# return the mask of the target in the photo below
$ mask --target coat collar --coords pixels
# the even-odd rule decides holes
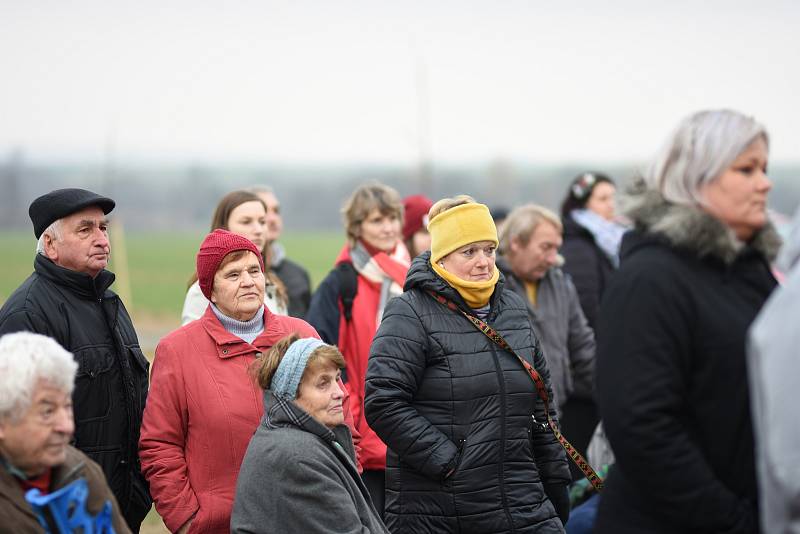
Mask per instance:
[[[356,478],[358,474],[355,462],[355,451],[352,446],[352,436],[348,427],[344,424],[338,425],[332,429],[328,428],[312,417],[293,402],[274,394],[271,390],[265,390],[263,395],[264,409],[264,417],[262,423],[267,429],[286,428],[295,428],[316,435],[333,449],[335,453]]]
[[[105,294],[114,281],[116,276],[111,272],[103,269],[97,276],[93,278],[87,274],[62,267],[56,264],[51,260],[42,255],[37,253],[34,262],[34,269],[36,273],[58,285],[65,287],[73,293],[84,299],[97,300],[114,296]]]
[[[6,469],[4,460],[0,465],[0,494],[4,494],[19,512],[31,518],[38,523],[38,519],[30,504],[26,501],[24,492],[17,479]],[[61,488],[72,480],[85,466],[85,461],[82,455],[71,446],[67,446],[65,462],[53,468],[50,487],[52,491]]]
[[[264,330],[252,343],[248,343],[242,339],[226,330],[214,313],[209,305],[200,320],[203,328],[213,340],[217,347],[217,354],[219,358],[224,359],[230,358],[244,354],[251,354],[255,352],[265,352],[279,340],[292,332],[265,305],[264,310]]]
[[[665,241],[674,247],[688,250],[701,259],[711,257],[729,265],[748,250],[758,252],[771,262],[773,262],[782,241],[770,221],[759,231],[749,243],[743,243],[736,238],[734,232],[723,223],[698,207],[675,204],[668,201],[658,192],[647,189],[641,180],[637,180],[620,199],[624,212],[632,221],[639,232]]]

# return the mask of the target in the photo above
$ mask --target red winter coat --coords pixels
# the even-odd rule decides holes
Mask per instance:
[[[152,371],[150,391],[144,413],[139,450],[143,473],[148,480],[156,508],[168,529],[174,532],[195,515],[189,532],[228,533],[238,473],[249,442],[263,415],[262,392],[247,370],[257,356],[282,338],[294,332],[304,337],[318,337],[316,331],[304,321],[287,316],[275,315],[265,308],[265,330],[251,344],[226,331],[209,307],[201,318],[182,327],[163,338],[158,345]],[[344,402],[346,419],[352,423],[348,402]]]
[[[348,322],[344,316],[340,297],[341,289],[338,273],[334,270],[324,279],[315,292],[306,318],[317,330],[324,341],[338,346],[346,362],[346,383],[350,397],[350,405],[357,430],[360,435],[359,460],[366,470],[385,470],[386,462],[386,446],[369,426],[364,416],[364,387],[368,358],[373,337],[378,327],[377,316],[380,300],[381,284],[370,281],[360,274],[357,277],[357,292],[352,305],[352,320]],[[392,265],[387,258],[386,269],[401,287],[405,279],[406,266]],[[345,246],[341,251],[335,263],[352,262],[349,247]]]

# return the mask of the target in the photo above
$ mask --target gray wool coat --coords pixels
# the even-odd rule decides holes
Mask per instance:
[[[238,478],[231,522],[231,533],[236,534],[278,533],[375,534],[388,534],[355,467],[355,453],[349,429],[343,424],[331,430],[321,424],[293,403],[277,397],[270,391],[264,391],[265,414],[247,449]]]

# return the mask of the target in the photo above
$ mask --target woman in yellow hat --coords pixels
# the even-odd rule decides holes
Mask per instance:
[[[569,510],[566,486],[570,478],[564,451],[547,425],[548,408],[543,398],[552,398],[547,367],[521,298],[503,288],[503,278],[494,264],[498,234],[488,208],[466,195],[435,202],[430,211],[428,228],[432,239],[431,250],[415,258],[407,275],[404,294],[389,302],[371,347],[366,380],[366,420],[387,445],[385,522],[393,533],[428,532],[493,533],[508,532],[562,532]],[[553,423],[556,416],[551,402],[548,413]],[[538,377],[541,391],[534,385],[533,375]]]

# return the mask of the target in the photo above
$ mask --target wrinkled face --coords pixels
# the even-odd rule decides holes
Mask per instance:
[[[280,204],[276,196],[270,192],[261,192],[256,194],[265,204],[267,208],[266,215],[266,242],[270,243],[280,238],[282,230],[282,219],[280,209]]]
[[[431,245],[431,236],[426,228],[422,228],[413,234],[411,240],[411,253],[414,257],[430,249]]]
[[[704,185],[700,191],[705,204],[704,209],[732,229],[740,240],[749,241],[755,233],[767,223],[767,197],[772,185],[766,174],[768,159],[767,143],[760,137],[749,145],[719,177]]]
[[[294,402],[315,419],[327,427],[331,428],[343,423],[343,409],[344,387],[340,379],[341,371],[331,362],[325,361],[313,367],[308,367],[304,373],[298,388],[298,395]]]
[[[358,237],[373,248],[389,253],[393,251],[402,235],[402,226],[400,218],[395,214],[383,214],[377,208],[372,210],[361,224],[359,228]]]
[[[46,233],[44,240],[46,254],[53,262],[62,267],[87,274],[94,277],[108,265],[110,251],[110,245],[108,235],[108,220],[100,207],[91,206],[61,219],[60,235],[57,239]]]
[[[17,422],[6,419],[0,421],[0,452],[12,464],[29,476],[36,476],[43,473],[46,469],[62,464],[66,457],[66,447],[71,439],[74,431],[74,425],[71,395],[45,381],[39,381],[35,387],[31,405]]]
[[[607,220],[612,220],[614,216],[614,210],[615,186],[607,182],[600,182],[594,187],[586,205],[586,209],[591,210]]]
[[[456,250],[439,260],[440,266],[450,273],[465,281],[477,282],[490,280],[494,274],[496,255],[496,244],[491,241],[481,241],[468,244]]]
[[[550,268],[558,264],[558,250],[562,243],[562,236],[556,226],[546,221],[542,221],[535,228],[527,244],[523,245],[517,240],[512,240],[510,244],[510,252],[508,260],[514,274],[526,282],[535,283],[542,279]]]
[[[257,201],[249,201],[241,204],[232,210],[227,222],[228,230],[247,238],[254,243],[259,250],[263,249],[266,241],[267,231],[266,214],[263,205]]]
[[[226,316],[242,321],[246,321],[252,319],[263,305],[265,286],[265,279],[257,256],[250,250],[244,256],[225,265],[218,270],[214,277],[211,300]]]

